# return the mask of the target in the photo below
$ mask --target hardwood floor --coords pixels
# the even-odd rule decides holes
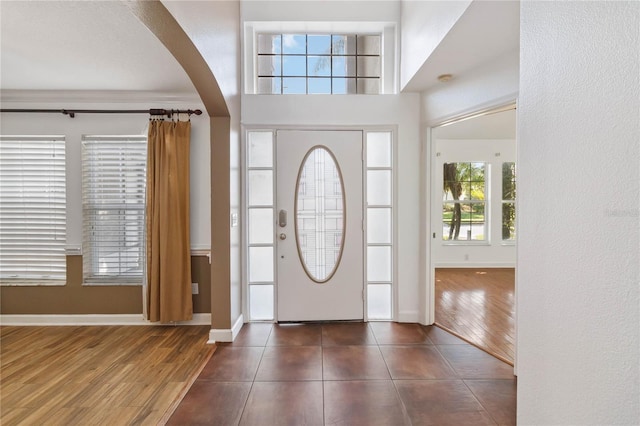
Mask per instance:
[[[278,324],[255,323],[245,324],[234,343],[220,345],[168,422],[169,426],[202,425],[246,426],[303,425],[395,426],[406,425],[516,425],[516,382],[512,367],[435,326],[424,327],[418,324],[372,322],[367,323]]]
[[[435,289],[435,323],[495,356],[513,365],[514,359],[515,325],[515,300],[514,296],[515,270],[511,268],[472,269],[467,268],[437,268],[435,275],[436,280]]]
[[[111,326],[81,327],[13,327],[5,326],[0,328],[0,424],[5,425],[77,425],[98,424],[111,425],[164,423],[163,417],[168,417],[213,353],[215,346],[206,344],[210,326]]]

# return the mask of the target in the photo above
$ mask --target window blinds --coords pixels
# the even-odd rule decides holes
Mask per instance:
[[[47,136],[1,136],[0,141],[0,281],[5,284],[10,283],[56,284],[66,280],[66,199],[65,144],[64,138]]]
[[[147,149],[146,138],[141,136],[121,137],[99,136],[84,136],[82,144],[83,234],[84,283],[103,284],[142,284],[145,260],[145,202]]]

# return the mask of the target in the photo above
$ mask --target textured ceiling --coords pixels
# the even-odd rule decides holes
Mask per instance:
[[[175,59],[148,29],[134,17],[127,6],[118,1],[0,1],[1,67],[0,88],[15,90],[97,90],[146,91],[180,93],[194,93],[195,89],[184,71]]]

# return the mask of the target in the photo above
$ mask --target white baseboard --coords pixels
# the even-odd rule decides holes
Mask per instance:
[[[419,311],[415,310],[417,311],[400,311],[397,316],[396,321],[402,323],[418,323],[419,321]]]
[[[492,262],[488,263],[480,262],[440,262],[434,264],[434,268],[481,268],[485,269],[494,268],[516,268],[516,262],[498,262],[500,263]]]
[[[206,343],[213,344],[219,342],[233,342],[240,331],[244,323],[243,315],[241,314],[236,321],[231,329],[211,329],[209,333],[209,341]]]
[[[160,323],[147,321],[141,314],[65,314],[62,315],[50,314],[36,315],[27,314],[25,315],[0,315],[0,324],[4,326],[93,326],[116,325],[137,325],[141,326],[160,325]],[[211,313],[195,313],[191,321],[183,321],[170,324],[172,325],[211,325]]]

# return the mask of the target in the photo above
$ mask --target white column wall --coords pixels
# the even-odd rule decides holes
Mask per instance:
[[[518,425],[550,425],[569,424],[592,425],[638,424],[640,420],[640,146],[640,2],[521,2],[521,68],[518,122],[519,233],[517,265],[517,307]]]

